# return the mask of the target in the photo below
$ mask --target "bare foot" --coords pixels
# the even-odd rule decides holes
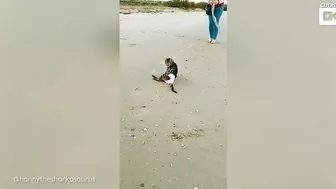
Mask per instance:
[[[216,44],[216,40],[211,40],[210,44],[211,43],[212,44]]]
[[[212,41],[211,37],[208,41],[208,43],[211,43]]]

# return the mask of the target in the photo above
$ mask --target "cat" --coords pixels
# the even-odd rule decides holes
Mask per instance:
[[[175,81],[175,80],[177,77],[178,69],[177,65],[172,58],[165,58],[166,72],[162,75],[159,78],[154,75],[152,75],[153,80],[160,82],[164,82],[168,84],[169,84],[170,87],[172,92],[177,93],[177,90],[176,92],[173,85]]]

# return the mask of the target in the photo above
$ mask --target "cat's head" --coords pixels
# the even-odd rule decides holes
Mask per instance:
[[[165,58],[165,65],[168,67],[170,67],[174,62],[172,58]]]

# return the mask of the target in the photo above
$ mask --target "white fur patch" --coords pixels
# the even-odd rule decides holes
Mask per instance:
[[[169,75],[170,79],[165,81],[167,84],[173,84],[175,80],[175,78],[174,74],[169,74],[168,77]]]

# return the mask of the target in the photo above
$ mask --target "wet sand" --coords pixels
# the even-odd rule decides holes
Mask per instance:
[[[121,77],[121,143],[120,174],[121,189],[149,188],[164,189],[192,189],[196,187],[200,189],[226,189],[226,126],[225,122],[226,98],[226,67],[227,63],[226,34],[226,11],[221,20],[221,27],[217,45],[207,44],[208,34],[208,19],[204,12],[177,12],[175,13],[149,14],[140,13],[125,15],[120,15],[120,55]],[[165,69],[163,61],[166,56],[174,56],[179,68],[179,73],[174,86],[178,94],[171,92],[168,86],[152,81],[151,74],[160,75]]]

